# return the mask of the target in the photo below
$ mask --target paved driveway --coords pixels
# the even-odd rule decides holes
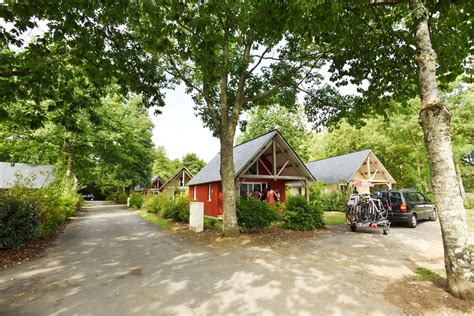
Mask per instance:
[[[400,227],[393,228],[389,236],[371,233],[350,233],[343,227],[335,228],[311,240],[263,247],[241,247],[233,251],[213,249],[163,232],[133,213],[116,206],[100,202],[93,202],[76,217],[46,256],[7,270],[0,272],[0,315],[176,315],[228,315],[251,314],[265,315],[356,314],[399,314],[400,310],[384,300],[383,292],[390,282],[410,273],[419,266],[437,270],[443,270],[443,258],[439,226],[437,222],[422,223],[415,230]]]

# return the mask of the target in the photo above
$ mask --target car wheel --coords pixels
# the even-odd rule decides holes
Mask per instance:
[[[435,207],[434,209],[433,207],[432,214],[429,218],[429,220],[434,221],[438,220],[437,219],[437,215]]]
[[[408,223],[408,227],[413,228],[415,228],[417,225],[417,218],[416,214],[412,214],[410,218],[410,221]]]

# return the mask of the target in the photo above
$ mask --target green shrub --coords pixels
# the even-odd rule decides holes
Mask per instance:
[[[316,228],[323,228],[325,225],[323,217],[323,212],[320,206],[315,204],[309,204],[304,197],[300,196],[294,196],[287,199],[286,207],[286,211],[284,219],[284,227],[289,229],[298,230],[312,230]]]
[[[29,240],[33,239],[38,237],[40,232],[40,213],[38,204],[32,199],[25,195],[18,195],[10,194],[13,192],[7,192],[0,195],[0,248],[8,248],[19,247]]]
[[[48,235],[53,230],[76,212],[80,207],[82,200],[81,196],[76,193],[72,187],[64,183],[60,182],[45,188],[31,190],[24,187],[18,186],[5,192],[0,195],[0,247],[18,247],[28,240]]]
[[[130,196],[129,208],[134,208],[141,209],[144,202],[144,198],[143,194],[139,193],[132,193]]]
[[[45,236],[63,222],[67,217],[66,213],[70,213],[70,209],[67,209],[68,204],[72,204],[72,202],[70,203],[57,194],[51,190],[51,192],[37,192],[37,200],[40,205],[40,218],[41,216],[40,235]],[[66,207],[62,208],[64,204]]]
[[[189,216],[190,200],[188,194],[178,194],[168,207],[164,208],[163,212],[159,214],[162,216],[162,217],[176,221],[180,221],[187,222],[189,221]]]
[[[323,193],[322,196],[321,206],[324,212],[325,211],[337,211],[344,212],[345,210],[345,206],[346,198],[345,194],[338,192],[329,192],[327,193]]]
[[[309,185],[310,199],[310,204],[317,205],[321,207],[323,211],[338,211],[345,212],[345,204],[348,197],[344,193],[338,192],[324,192],[324,183],[320,181]]]
[[[468,198],[464,200],[464,207],[467,209],[474,209],[474,198]]]
[[[120,193],[117,192],[113,192],[109,194],[108,194],[106,198],[107,201],[116,202],[118,194]]]
[[[171,206],[172,202],[172,200],[168,197],[162,194],[148,194],[144,199],[144,201],[142,207],[145,210],[149,213],[160,214],[158,215],[162,216],[163,211],[167,208]]]
[[[179,219],[180,220],[184,222],[189,222],[190,212],[190,199],[188,194],[181,193],[183,194],[176,195],[174,203],[178,211]]]
[[[127,202],[128,197],[127,193],[119,193],[116,198],[116,201],[115,202],[119,204],[126,204]]]
[[[268,228],[272,222],[278,220],[279,218],[274,208],[270,207],[268,203],[259,200],[253,199],[240,199],[237,204],[237,216],[239,225],[241,228],[249,230],[254,229],[261,229]]]
[[[214,227],[215,226],[217,221],[215,220],[217,219],[212,218],[208,220],[208,223],[210,227]]]
[[[111,201],[120,204],[126,204],[127,202],[128,197],[127,193],[123,192],[112,192],[112,193],[108,195],[106,199],[109,201]]]

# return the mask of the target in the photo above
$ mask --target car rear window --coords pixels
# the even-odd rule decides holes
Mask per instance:
[[[399,207],[402,202],[401,194],[396,192],[391,192],[390,197],[390,202],[393,208],[394,207]]]

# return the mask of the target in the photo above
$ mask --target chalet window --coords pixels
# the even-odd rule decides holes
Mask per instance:
[[[179,179],[179,185],[180,187],[184,187],[184,178],[182,175]]]
[[[197,192],[196,187],[198,186],[193,186],[193,200],[197,200]]]
[[[208,201],[211,201],[211,189],[212,187],[210,183],[208,185]]]
[[[240,183],[240,197],[245,199],[250,198],[252,193],[254,190],[258,190],[263,194],[266,192],[268,185],[267,183],[253,182],[243,182],[245,183]]]

